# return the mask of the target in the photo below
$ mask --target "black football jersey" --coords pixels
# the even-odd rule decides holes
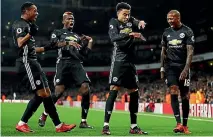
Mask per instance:
[[[24,37],[29,33],[30,29],[30,22],[27,21],[21,18],[21,19],[15,21],[12,26],[12,30],[13,38],[16,48],[18,52],[18,56],[17,59],[24,57],[28,59],[37,59],[35,48],[36,46],[35,40],[33,36],[31,36],[31,38],[27,41],[26,42],[24,46],[20,48],[18,46],[17,39],[20,37]]]
[[[83,61],[85,56],[84,53],[87,54],[84,52],[88,50],[87,45],[84,44],[81,40],[80,36],[77,34],[68,29],[57,29],[56,31],[55,29],[51,35],[51,42],[55,42],[56,43],[62,41],[60,42],[68,41],[66,42],[71,41],[76,42],[82,46],[82,48],[78,49],[75,48],[75,47],[67,45],[68,46],[59,47],[58,50],[58,59],[65,59],[78,61],[82,62]]]
[[[132,46],[134,39],[134,38],[129,36],[129,33],[131,33],[133,29],[134,26],[138,26],[139,22],[139,21],[132,17],[131,16],[129,20],[127,23],[123,23],[118,20],[119,19],[112,18],[109,22],[109,30],[108,32],[110,39],[114,46],[112,58],[113,61],[132,61],[134,57],[134,47]]]
[[[180,28],[176,29],[170,27],[166,29],[165,30],[162,37],[162,41],[161,42],[162,46],[166,47],[166,60],[165,60],[167,65],[174,66],[181,66],[185,65],[187,57],[187,49],[186,45],[190,45],[194,46],[194,36],[193,32],[190,28],[183,24],[182,25]]]

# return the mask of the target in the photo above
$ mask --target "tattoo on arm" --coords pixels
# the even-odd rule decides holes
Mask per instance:
[[[194,51],[194,47],[191,45],[187,45],[187,57],[186,62],[185,69],[189,69],[191,64]]]
[[[161,67],[164,67],[164,63],[166,56],[166,47],[162,46],[161,55]]]

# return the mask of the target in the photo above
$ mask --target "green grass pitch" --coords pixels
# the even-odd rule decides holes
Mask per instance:
[[[48,117],[46,125],[42,128],[38,126],[38,119],[40,115],[43,110],[43,104],[37,111],[29,121],[28,124],[35,132],[33,133],[20,133],[15,130],[15,126],[20,119],[25,109],[27,104],[17,103],[16,104],[10,103],[1,103],[1,135],[4,136],[101,136],[101,131],[103,126],[104,116],[104,111],[100,110],[90,109],[88,117],[88,123],[95,127],[92,129],[82,129],[78,128],[81,118],[80,119],[81,109],[79,108],[61,107],[57,107],[59,115],[62,121],[68,123],[73,123],[78,124],[76,128],[70,132],[64,133],[56,133],[55,128],[50,118]],[[172,132],[175,125],[175,120],[172,116],[166,115],[160,115],[149,113],[139,113],[138,118],[138,125],[144,130],[149,132],[149,136],[179,136],[184,135],[180,133],[176,134]],[[110,128],[112,136],[133,136],[129,134],[130,123],[129,118],[129,113],[121,111],[114,111],[111,118],[110,124]],[[213,119],[201,118],[190,118],[188,124],[189,128],[192,133],[190,136],[213,136]]]

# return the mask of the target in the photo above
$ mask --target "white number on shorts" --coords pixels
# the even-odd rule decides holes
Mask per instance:
[[[190,79],[185,79],[184,86],[185,86],[189,87],[190,85]]]

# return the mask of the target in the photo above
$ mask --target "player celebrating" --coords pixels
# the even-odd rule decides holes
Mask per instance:
[[[81,116],[82,120],[79,127],[82,128],[93,128],[92,126],[88,125],[86,120],[89,109],[90,103],[90,80],[82,65],[82,62],[83,58],[87,56],[91,50],[93,41],[91,37],[83,35],[83,37],[79,37],[77,34],[72,31],[74,24],[74,17],[72,12],[65,12],[63,15],[63,22],[64,26],[63,29],[58,30],[54,30],[54,31],[51,36],[51,42],[53,43],[57,43],[58,49],[58,58],[56,66],[56,73],[54,78],[55,90],[55,94],[51,96],[53,97],[53,102],[56,103],[57,101],[62,95],[66,88],[68,88],[72,83],[73,82],[78,86],[80,86],[79,91],[82,95],[82,100],[81,104],[82,108],[82,112]],[[39,119],[39,126],[43,127],[45,124],[47,116],[46,109],[45,111],[41,116]]]
[[[110,87],[110,91],[109,96],[106,102],[105,113],[104,126],[102,132],[102,134],[110,135],[109,122],[112,112],[115,100],[117,96],[118,91],[119,91],[121,86],[128,89],[131,92],[130,95],[129,112],[130,110],[131,127],[129,133],[134,134],[147,134],[147,132],[142,131],[137,125],[137,115],[139,102],[138,83],[138,77],[136,71],[135,65],[133,63],[134,58],[133,56],[134,48],[133,43],[135,38],[145,40],[141,33],[132,32],[132,27],[136,25],[139,29],[145,27],[145,21],[140,21],[130,16],[131,6],[126,3],[122,2],[117,4],[116,8],[117,14],[117,19],[112,18],[109,23],[109,36],[114,46],[109,80]]]
[[[16,64],[17,72],[20,77],[25,83],[29,83],[31,87],[31,90],[35,93],[34,97],[30,100],[24,113],[20,121],[16,126],[16,130],[27,133],[28,132],[33,132],[27,124],[27,123],[30,118],[40,105],[43,102],[45,108],[49,114],[56,128],[56,132],[66,132],[71,130],[77,126],[75,124],[69,125],[63,124],[60,120],[54,104],[50,95],[51,92],[48,85],[46,77],[37,59],[36,52],[41,52],[50,49],[51,46],[44,47],[40,48],[36,48],[35,40],[34,37],[38,29],[37,25],[35,24],[36,18],[37,20],[38,13],[36,5],[30,2],[25,2],[21,7],[21,19],[14,22],[12,30],[13,30],[13,36],[15,44],[18,50],[18,57],[16,60]]]
[[[178,132],[182,132],[186,134],[190,134],[191,133],[188,129],[187,124],[189,112],[189,98],[190,74],[190,66],[192,59],[194,49],[193,44],[194,46],[194,36],[193,32],[190,28],[180,22],[180,13],[176,10],[171,10],[167,15],[167,20],[170,26],[171,27],[167,28],[163,34],[161,45],[162,43],[161,62],[161,77],[163,80],[165,71],[167,84],[170,89],[171,95],[171,104],[173,111],[177,124],[173,131],[176,133]],[[178,96],[178,91],[180,91],[181,99],[182,99],[183,125],[181,123]]]

